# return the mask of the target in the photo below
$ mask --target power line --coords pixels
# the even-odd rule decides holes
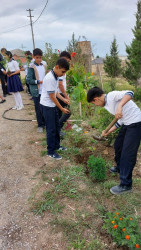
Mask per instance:
[[[30,22],[29,24],[23,25],[16,28],[11,28],[11,29],[1,33],[1,34],[10,33],[8,32],[14,31],[21,28],[26,27],[30,25]]]
[[[8,33],[16,30],[22,28],[26,27],[32,24],[29,24],[31,23],[25,25],[24,25],[16,27],[17,28],[12,28],[6,31],[0,33],[3,34]],[[32,23],[33,24],[37,22],[43,13],[45,9],[46,8],[49,1],[50,0],[47,0],[46,4],[45,5],[38,18],[33,22]]]
[[[37,22],[43,13],[48,4],[49,0],[47,0],[47,1],[44,7],[39,16],[33,23],[34,24]]]

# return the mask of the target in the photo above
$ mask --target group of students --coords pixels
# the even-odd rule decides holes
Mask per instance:
[[[33,50],[33,59],[28,65],[26,75],[26,81],[34,102],[38,126],[38,132],[43,132],[43,129],[46,128],[47,144],[47,156],[57,160],[63,159],[58,153],[58,151],[66,151],[68,149],[60,145],[60,131],[66,120],[70,117],[71,113],[68,107],[71,103],[66,91],[66,73],[69,69],[69,65],[71,60],[71,56],[68,52],[64,51],[61,54],[53,69],[46,74],[46,67],[42,60],[43,53],[39,48]],[[133,95],[133,91],[114,91],[110,92],[106,95],[100,87],[92,87],[87,94],[87,101],[97,106],[103,107],[116,117],[118,120],[116,124],[107,132],[103,131],[101,136],[106,136],[114,131],[121,126],[119,133],[115,141],[114,147],[115,151],[115,158],[116,166],[110,169],[111,173],[120,173],[120,185],[115,186],[110,189],[111,193],[116,195],[127,192],[132,191],[132,175],[133,169],[136,163],[138,149],[141,141],[141,111],[137,105],[132,101]],[[7,79],[7,90],[14,93],[15,101],[16,97],[15,93],[19,93],[23,89],[18,77],[19,72],[19,68],[16,62],[12,58],[11,53],[7,51],[5,54],[7,56],[8,66],[11,72]],[[1,70],[3,74],[7,74],[5,70],[1,65],[0,71]],[[15,103],[18,111],[19,104]]]
[[[98,106],[103,107],[116,117],[119,121],[106,133],[104,130],[101,135],[106,136],[114,131],[121,126],[121,129],[115,141],[114,147],[115,149],[115,158],[116,166],[110,169],[111,173],[120,173],[120,185],[115,186],[110,189],[111,193],[116,195],[127,192],[132,191],[132,175],[133,169],[136,163],[137,154],[141,139],[141,111],[137,105],[132,101],[133,95],[133,91],[112,91],[106,95],[103,90],[97,87],[94,87],[89,90],[87,94],[87,101],[92,103]],[[63,111],[66,117],[70,117],[70,110],[64,106],[71,104],[66,92],[66,71],[69,70],[69,65],[71,58],[68,52],[65,51],[61,53],[60,57],[55,66],[49,73],[48,72],[42,81],[42,77],[44,74],[44,68],[41,62],[42,60],[42,55],[39,49],[35,49],[33,52],[34,58],[34,68],[32,65],[28,71],[27,78],[34,101],[36,112],[39,111],[41,115],[40,116],[42,122],[38,127],[46,127],[47,143],[47,155],[52,158],[59,160],[62,158],[58,153],[59,150],[64,151],[68,149],[60,145],[60,132],[61,118],[59,119]],[[37,105],[40,109],[36,108]]]
[[[42,133],[44,128],[46,128],[47,140],[47,153],[49,157],[53,158],[58,160],[62,158],[56,151],[61,150],[66,150],[66,148],[60,146],[60,137],[61,129],[66,121],[70,117],[71,113],[70,110],[64,107],[70,104],[69,98],[66,92],[66,72],[69,68],[69,62],[71,61],[71,57],[68,52],[64,51],[60,54],[60,57],[56,63],[55,67],[49,72],[46,75],[46,70],[45,66],[42,62],[42,58],[43,54],[39,48],[33,49],[33,59],[34,59],[33,63],[29,66],[26,79],[27,83],[29,86],[32,97],[34,102],[36,115],[37,119],[38,127],[37,131]],[[62,116],[62,112],[64,113]]]
[[[0,78],[2,86],[3,93],[3,97],[2,97],[1,95],[0,97],[2,100],[0,103],[4,103],[6,100],[3,98],[7,96],[7,94],[10,95],[13,93],[16,105],[11,109],[15,109],[20,110],[24,108],[21,95],[20,92],[24,90],[22,86],[22,84],[19,77],[20,73],[20,70],[18,62],[14,60],[11,52],[6,50],[7,49],[3,48],[1,49],[0,60]]]

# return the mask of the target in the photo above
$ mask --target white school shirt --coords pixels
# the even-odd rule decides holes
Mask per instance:
[[[39,81],[43,81],[43,80],[45,76],[45,68],[43,64],[42,63],[39,65],[38,65],[34,62],[35,65],[38,73],[39,79]],[[42,87],[43,83],[39,85],[39,94],[43,93],[42,92]]]
[[[14,72],[20,70],[18,62],[14,60],[9,61],[11,62],[7,62],[6,71],[7,73],[9,69],[10,72]]]
[[[56,105],[51,99],[49,95],[51,93],[55,93],[55,97],[58,90],[58,78],[55,74],[53,70],[52,70],[48,73],[47,73],[43,81],[42,87],[42,91],[41,95],[40,104],[42,104],[44,106],[51,107],[55,107]]]
[[[141,122],[141,111],[137,105],[131,100],[130,100],[122,107],[122,111],[123,117],[120,119],[118,121],[115,125],[117,128],[121,126],[122,125],[129,125],[134,123]],[[117,107],[121,100],[125,95],[131,95],[129,96],[133,97],[133,92],[128,90],[126,91],[114,91],[110,92],[106,95],[105,96],[105,104],[104,108],[110,112],[111,114],[115,115],[115,114]]]
[[[61,81],[63,82],[63,85],[66,92],[66,74],[61,77],[59,77],[58,82]],[[58,92],[61,93],[63,92],[58,88]]]
[[[45,66],[47,67],[47,65],[46,61],[42,60],[41,63]],[[35,59],[33,58],[31,61],[31,63],[34,63]]]

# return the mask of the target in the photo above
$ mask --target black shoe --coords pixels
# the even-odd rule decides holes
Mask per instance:
[[[6,97],[6,94],[4,94],[3,97]]]
[[[11,93],[7,93],[7,95],[13,95]]]
[[[132,191],[132,187],[130,186],[121,185],[117,185],[117,186],[112,187],[110,190],[111,193],[117,195],[119,195],[127,192],[131,192]]]
[[[120,172],[118,168],[116,167],[111,167],[110,170],[111,173],[115,173],[115,174]]]
[[[1,101],[0,104],[4,103],[5,102],[7,101],[5,99]]]
[[[47,156],[56,160],[61,160],[63,158],[55,152],[54,154],[47,154]]]

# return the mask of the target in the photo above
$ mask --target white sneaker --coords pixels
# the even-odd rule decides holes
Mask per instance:
[[[22,106],[20,106],[16,109],[19,110],[20,110],[24,108],[23,104]]]
[[[13,106],[12,109],[15,110],[19,108],[17,106]]]

